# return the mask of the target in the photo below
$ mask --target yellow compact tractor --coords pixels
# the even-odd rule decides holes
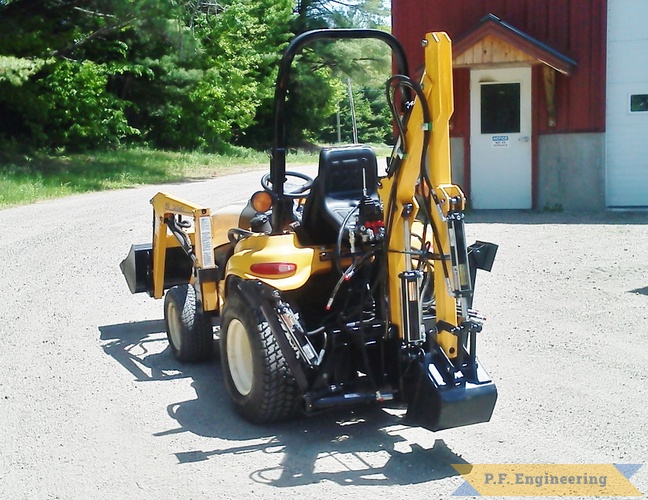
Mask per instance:
[[[496,387],[475,355],[483,318],[471,308],[477,268],[490,271],[498,246],[481,241],[467,246],[464,227],[465,196],[451,180],[448,122],[453,110],[451,43],[446,33],[429,33],[425,39],[425,71],[420,83],[410,79],[404,49],[389,33],[372,30],[316,30],[295,37],[281,59],[275,94],[275,137],[269,173],[261,178],[261,189],[243,206],[222,209],[212,214],[210,209],[161,192],[153,197],[153,244],[134,245],[121,267],[132,293],[145,292],[158,299],[165,295],[164,312],[171,352],[182,362],[202,361],[213,354],[213,324],[220,320],[220,354],[225,383],[235,409],[247,420],[262,424],[333,408],[373,403],[406,406],[404,422],[436,430],[489,421],[497,399]],[[385,85],[397,135],[395,149],[380,176],[374,150],[361,144],[321,149],[317,178],[286,170],[285,106],[291,62],[305,45],[320,40],[376,38],[391,47],[396,72]]]

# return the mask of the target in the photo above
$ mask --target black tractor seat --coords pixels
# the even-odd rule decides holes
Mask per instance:
[[[349,146],[323,148],[320,153],[318,174],[311,188],[311,192],[304,205],[300,235],[303,245],[331,245],[336,243],[339,232],[345,219],[359,204],[365,190],[368,197],[378,200],[377,189],[378,177],[376,156],[372,148],[364,145],[353,145]]]

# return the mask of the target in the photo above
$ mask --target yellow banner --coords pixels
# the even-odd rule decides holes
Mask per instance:
[[[630,483],[629,478],[643,465],[639,464],[452,464],[466,481],[454,492],[453,496],[622,496],[642,496],[641,492]]]

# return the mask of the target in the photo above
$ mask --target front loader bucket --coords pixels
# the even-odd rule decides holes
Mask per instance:
[[[152,289],[151,271],[152,267],[152,247],[149,243],[132,245],[126,258],[120,264],[120,268],[126,280],[132,294],[146,292]]]
[[[132,294],[143,292],[153,293],[153,252],[151,244],[136,244],[131,246],[128,255],[120,264],[120,268],[126,280]],[[192,262],[190,258],[181,247],[171,247],[166,249],[164,277],[164,289],[168,289],[175,285],[189,283],[192,271]]]
[[[441,373],[447,373],[446,366],[436,366],[441,365],[447,360],[427,354],[419,364],[419,372],[416,383],[416,388],[408,405],[408,409],[405,417],[405,423],[426,428],[435,431],[489,421],[493,412],[497,397],[496,387],[488,375],[478,364],[474,376],[465,378],[451,377],[457,382],[452,382],[448,376],[444,377]]]

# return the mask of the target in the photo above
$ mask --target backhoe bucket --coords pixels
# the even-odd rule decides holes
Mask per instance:
[[[489,421],[493,412],[497,397],[496,387],[486,372],[477,364],[474,377],[449,377],[445,364],[446,360],[426,354],[419,366],[419,372],[414,393],[409,403],[405,419],[405,423],[426,428],[435,431]]]

